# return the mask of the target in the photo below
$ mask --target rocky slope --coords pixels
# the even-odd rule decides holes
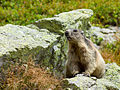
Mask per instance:
[[[32,24],[26,26],[22,26],[9,24],[0,27],[0,41],[1,39],[0,46],[0,66],[4,66],[6,67],[10,64],[8,63],[13,63],[20,60],[24,60],[21,62],[27,62],[29,56],[32,55],[36,63],[40,63],[41,65],[45,66],[56,75],[60,76],[58,77],[63,77],[64,73],[64,70],[65,62],[67,58],[67,42],[64,36],[64,31],[69,28],[72,28],[84,30],[86,36],[92,39],[95,44],[100,45],[102,41],[103,42],[106,41],[109,43],[110,40],[112,40],[111,42],[115,41],[114,37],[113,37],[114,35],[114,33],[118,32],[115,30],[101,29],[97,27],[91,27],[89,20],[89,18],[93,15],[93,11],[89,9],[80,9],[76,10],[68,12],[64,12],[51,18],[47,18],[41,19]],[[77,81],[78,85],[79,83],[78,87],[77,85],[74,87],[81,88],[79,85],[83,85],[82,87],[87,86],[84,84],[79,84],[83,82],[80,82],[81,78],[88,81],[87,82],[88,86],[91,88],[95,86],[94,84],[103,82],[105,81],[109,83],[112,87],[120,88],[118,84],[120,83],[118,82],[119,83],[113,85],[112,82],[109,81],[109,79],[105,79],[107,78],[109,78],[109,76],[105,76],[107,77],[104,79],[105,78],[99,80],[87,77],[81,76],[69,79],[64,79],[67,80],[67,85],[68,85]],[[118,75],[118,77],[117,79],[120,79]],[[106,88],[107,86],[103,87]],[[111,39],[112,37],[114,38],[112,39]],[[69,85],[68,88],[70,88]],[[117,73],[118,74],[119,76],[119,73]]]
[[[103,78],[99,79],[98,79],[94,77],[86,77],[81,74],[79,74],[75,77],[71,78],[67,78],[62,81],[61,85],[62,85],[64,89],[73,90],[120,90],[120,68],[117,64],[116,66],[116,63],[111,63],[113,64],[107,64],[106,67],[106,72]]]

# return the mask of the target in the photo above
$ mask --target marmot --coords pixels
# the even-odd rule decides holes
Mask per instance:
[[[70,29],[65,32],[65,35],[67,38],[69,46],[68,55],[68,60],[66,62],[65,70],[66,78],[70,78],[76,75],[77,74],[82,74],[86,76],[94,76],[98,78],[100,78],[104,75],[105,71],[105,64],[104,60],[98,50],[97,50],[92,42],[84,36],[81,30],[74,29]]]

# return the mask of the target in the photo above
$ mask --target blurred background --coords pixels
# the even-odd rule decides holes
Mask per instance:
[[[10,23],[12,24],[25,25],[30,24],[34,22],[39,19],[47,17],[51,17],[62,12],[69,11],[77,9],[82,9],[80,8],[88,9],[92,9],[94,12],[94,14],[90,20],[92,24],[93,25],[103,27],[109,27],[110,25],[115,26],[120,26],[120,0],[0,0],[0,26],[3,25]]]

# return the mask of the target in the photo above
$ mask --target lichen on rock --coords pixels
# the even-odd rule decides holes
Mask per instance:
[[[30,55],[30,51],[34,56],[34,53],[39,51],[40,53],[40,48],[46,49],[47,48],[54,42],[58,40],[56,39],[61,36],[59,35],[57,35],[53,33],[51,33],[47,30],[45,29],[41,32],[37,31],[39,30],[29,28],[24,26],[15,25],[7,24],[9,25],[1,26],[0,29],[0,37],[1,35],[0,40],[1,38],[0,47],[1,47],[0,54],[1,59],[4,56],[8,57],[12,59],[15,58],[13,59],[21,58],[21,56],[22,54],[22,57]],[[1,66],[2,64],[3,58],[1,61]],[[36,51],[33,50],[36,49]],[[20,54],[21,52],[21,55],[18,55]],[[25,59],[23,58],[22,58],[23,60]]]
[[[115,34],[118,33],[120,34],[120,31],[119,31],[116,29],[103,28],[92,26],[88,32],[87,35],[90,39],[91,38],[92,41],[97,45],[101,46],[105,45],[109,43],[109,44],[113,44],[116,40]],[[117,36],[119,36],[118,34]]]
[[[119,90],[120,88],[120,68],[117,64],[113,63],[109,64],[107,64],[106,67],[106,72],[103,78],[99,79],[98,79],[95,77],[86,77],[81,74],[79,74],[75,77],[71,78],[65,78],[62,82],[61,84],[65,90],[66,89],[68,88],[74,90],[78,89],[79,90],[89,90],[87,89],[94,90]]]
[[[71,28],[79,29],[88,30],[90,27],[89,18],[93,15],[93,11],[89,9],[77,9],[79,10],[75,10],[68,12],[64,12],[54,16],[55,17],[49,18],[47,18],[41,19],[37,21],[36,21],[35,25],[37,25],[40,29],[44,29],[45,28],[53,32],[60,33],[58,34],[63,34],[66,29]]]

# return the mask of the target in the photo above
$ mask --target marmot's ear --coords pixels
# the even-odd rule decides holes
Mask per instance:
[[[81,29],[81,34],[84,35],[84,31],[82,30]]]

